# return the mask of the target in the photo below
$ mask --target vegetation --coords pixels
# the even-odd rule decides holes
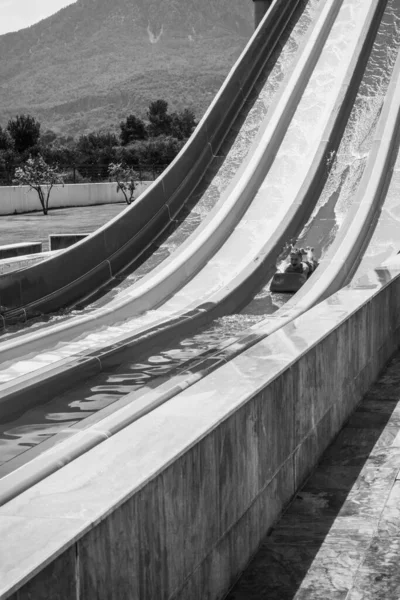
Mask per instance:
[[[7,132],[11,138],[13,147],[18,153],[22,153],[36,146],[40,137],[40,123],[31,116],[29,115],[19,115],[9,121],[7,127]]]
[[[123,165],[121,163],[117,164],[111,163],[108,169],[110,177],[112,180],[117,182],[117,194],[119,190],[123,193],[125,200],[128,205],[132,203],[134,194],[136,188],[137,174],[134,170]]]
[[[120,127],[121,131],[120,136],[121,145],[125,146],[125,145],[139,140],[143,140],[147,138],[147,133],[145,124],[142,119],[139,118],[134,115],[129,115],[126,120],[120,123]]]
[[[1,90],[0,123],[5,124],[16,114],[30,112],[41,122],[43,131],[50,129],[60,134],[77,136],[99,130],[112,130],[118,135],[120,121],[132,113],[142,120],[147,120],[146,111],[151,100],[163,97],[169,101],[171,113],[190,106],[198,118],[204,113],[253,31],[253,2],[249,0],[154,0],[116,0],[112,2],[87,0],[78,0],[48,19],[18,32],[0,36],[0,72]],[[163,24],[163,34],[159,35]]]
[[[26,185],[37,192],[42,208],[44,216],[48,214],[50,196],[52,189],[55,185],[63,185],[63,176],[56,167],[49,166],[39,154],[38,156],[29,158],[22,166],[17,168],[15,172],[15,183],[18,185]]]
[[[177,155],[196,126],[195,116],[191,110],[187,109],[177,113],[169,113],[167,102],[160,99],[150,104],[146,122],[132,113],[120,123],[120,136],[112,131],[99,131],[81,135],[77,138],[61,136],[50,130],[41,133],[41,124],[31,115],[18,115],[9,121],[5,128],[0,126],[0,184],[10,185],[15,179],[21,185],[23,181],[37,191],[46,215],[48,200],[41,187],[48,182],[51,186],[60,182],[56,175],[60,167],[63,171],[63,181],[67,183],[116,180],[118,184],[118,189],[123,193],[128,204],[133,200],[134,182],[141,178],[140,171],[152,171],[153,177],[164,169]],[[147,172],[143,178],[150,177]]]

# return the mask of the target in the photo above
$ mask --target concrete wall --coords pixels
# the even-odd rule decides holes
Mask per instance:
[[[67,184],[63,186],[57,186],[52,190],[50,198],[50,209],[54,208],[97,205],[124,202],[124,198],[121,192],[116,192],[116,183],[86,183],[84,184]],[[19,186],[0,187],[0,215],[8,215],[18,213],[23,213],[41,210],[39,199],[37,193],[33,190],[29,191],[28,186]],[[149,186],[151,182],[143,182],[138,184],[135,194],[135,199]]]
[[[234,582],[281,511],[307,475],[398,346],[400,338],[400,263],[393,281],[383,275],[375,289],[344,289],[196,384],[0,508],[0,598],[76,599],[80,598],[145,600],[222,598]]]
[[[1,274],[24,268],[29,265],[35,264],[45,259],[50,257],[53,253],[49,252],[41,252],[37,254],[25,255],[7,259],[0,259],[0,274]]]

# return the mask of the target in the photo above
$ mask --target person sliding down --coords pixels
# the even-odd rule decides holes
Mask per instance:
[[[318,265],[318,261],[315,259],[314,252],[314,248],[310,247],[306,247],[306,251],[302,250],[302,254],[307,253],[307,257],[305,261],[306,264],[308,265],[309,269],[307,277],[308,277],[314,272]]]
[[[292,248],[290,255],[290,263],[286,269],[285,268],[285,273],[293,273],[304,274],[308,276],[310,272],[310,268],[308,264],[302,261],[302,256],[304,252],[300,249],[296,248]]]

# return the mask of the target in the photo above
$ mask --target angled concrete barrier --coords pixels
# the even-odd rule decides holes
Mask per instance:
[[[69,233],[67,234],[64,233],[60,234],[49,234],[49,245],[50,251],[54,251],[63,249],[67,248],[88,237],[89,233]]]
[[[0,599],[57,598],[61,600],[125,598],[191,600],[198,598],[218,599],[227,592],[283,509],[398,346],[400,339],[400,263],[381,269],[381,283],[370,289],[353,287],[342,290],[230,362],[221,369],[100,444],[0,508]],[[96,435],[107,437],[107,431],[99,422]]]
[[[31,254],[42,253],[42,242],[22,242],[18,243],[4,245],[0,246],[0,260],[23,256]]]
[[[146,190],[133,206],[128,208],[117,217],[75,246],[67,250],[63,255],[26,269],[19,274],[4,275],[0,277],[0,303],[10,309],[4,315],[5,319],[18,317],[18,312],[23,309],[28,317],[39,312],[49,312],[76,300],[107,281],[124,266],[134,260],[165,227],[186,202],[188,195],[200,180],[238,113],[297,5],[298,0],[288,3],[284,0],[275,0],[267,14],[234,67],[208,110],[183,150],[157,181]]]
[[[51,256],[50,252],[41,252],[36,253],[13,257],[12,258],[0,259],[0,274],[24,268],[28,266],[44,260],[50,256]]]

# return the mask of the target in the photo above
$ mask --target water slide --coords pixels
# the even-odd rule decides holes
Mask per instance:
[[[257,80],[266,62],[270,58],[300,1],[275,0],[263,22],[255,33],[232,70],[187,144],[174,161],[132,206],[126,208],[122,213],[84,240],[58,255],[25,269],[0,276],[0,299],[4,322],[13,322],[21,318],[26,319],[37,314],[56,310],[73,302],[113,279],[125,267],[139,258],[184,207],[211,163],[218,157],[219,149]]]
[[[79,339],[79,350],[75,345],[72,353],[90,350],[92,346],[90,340],[85,344],[79,336],[95,329],[98,337],[103,328],[104,342],[122,342],[122,336],[108,328],[116,323],[125,331],[124,342],[133,334],[150,341],[150,328],[159,334],[161,328],[168,331],[196,318],[211,318],[222,304],[218,296],[226,290],[233,268],[241,275],[243,287],[255,286],[266,265],[271,268],[284,240],[294,233],[313,207],[313,199],[324,180],[327,155],[335,148],[350,109],[355,89],[364,68],[382,4],[375,1],[365,4],[357,22],[357,35],[345,47],[345,61],[335,51],[335,34],[340,43],[344,27],[351,28],[354,20],[348,19],[346,6],[331,30],[342,3],[329,0],[320,12],[314,28],[288,81],[268,111],[250,151],[220,199],[198,228],[173,254],[140,280],[99,308],[21,337],[14,337],[0,345],[0,353],[10,360],[62,342]],[[317,117],[315,139],[306,140],[310,118],[310,108]],[[239,262],[233,248],[239,248],[244,236],[250,241],[248,252]],[[309,150],[301,156],[290,156],[291,151],[299,147]],[[299,105],[298,101],[311,75],[308,87]],[[212,277],[215,282],[212,297],[209,286]],[[233,287],[237,304],[239,285]],[[268,195],[268,206],[265,211],[265,189]],[[322,53],[321,49],[329,33],[329,38]],[[330,75],[332,67],[336,67],[336,75]],[[314,103],[319,93],[320,105]],[[292,187],[288,190],[288,173]],[[270,170],[267,180],[263,175]],[[279,157],[275,155],[280,144]],[[64,356],[69,351],[63,347]],[[329,94],[329,101],[323,101]]]
[[[348,257],[347,262],[355,261],[357,256],[361,253],[366,235],[366,231],[371,223],[373,215],[375,214],[376,210],[385,180],[385,173],[387,173],[394,144],[394,139],[390,132],[395,131],[398,115],[398,94],[396,94],[395,83],[392,83],[386,96],[387,100],[384,105],[380,119],[375,128],[375,138],[373,151],[369,153],[368,164],[364,171],[365,177],[361,177],[362,183],[359,188],[358,197],[354,204],[354,208],[350,210],[340,229],[336,234],[335,239],[330,251],[331,255],[327,251],[327,256],[321,262],[321,270],[314,281],[319,291],[315,296],[315,301],[317,301],[318,293],[321,294],[321,288],[324,275],[329,269],[324,268],[325,263],[328,267],[339,253],[339,258]],[[368,32],[373,31],[372,24],[376,25],[375,30],[379,24],[381,15],[378,9],[383,7],[381,2],[379,8],[378,3],[370,2],[368,6],[364,3],[349,3],[344,2],[341,8],[343,12],[339,11],[335,17],[335,21],[329,29],[331,35],[335,35],[335,25],[336,27],[336,33],[341,32],[341,41],[351,38],[348,28],[346,32],[347,35],[343,36],[343,29],[345,22],[347,27],[352,23],[360,27],[358,34],[353,38],[359,43],[355,43],[351,51],[347,48],[350,60],[343,68],[343,75],[344,77],[338,85],[338,81],[331,82],[331,86],[339,88],[342,91],[336,95],[332,94],[331,89],[326,88],[335,100],[342,98],[342,103],[338,106],[343,106],[343,100],[346,89],[355,87],[350,85],[349,72],[351,66],[362,64],[360,58],[364,59],[368,54],[367,47],[364,43],[368,38]],[[279,152],[277,152],[274,163],[263,180],[249,205],[244,217],[240,219],[240,224],[229,237],[227,243],[223,244],[215,256],[218,257],[218,252],[222,253],[226,260],[233,256],[234,259],[229,268],[229,262],[227,270],[230,276],[229,280],[225,280],[219,287],[218,293],[225,293],[227,288],[229,288],[229,283],[242,276],[242,272],[248,270],[251,263],[258,262],[264,253],[267,257],[269,253],[265,251],[264,245],[260,243],[267,230],[264,225],[269,221],[262,222],[260,229],[259,245],[252,248],[252,255],[247,256],[243,249],[243,241],[241,246],[240,241],[243,237],[243,232],[241,232],[241,227],[244,223],[246,229],[246,215],[249,217],[249,211],[254,211],[253,218],[248,218],[247,223],[258,223],[263,212],[261,207],[265,206],[265,200],[262,196],[263,183],[267,177],[276,177],[282,169],[277,166],[274,173],[274,166],[285,164],[279,161]],[[341,65],[344,65],[343,56],[337,46],[332,43],[333,38],[328,38],[328,43],[324,44],[324,49],[318,52],[320,64],[331,65],[332,56],[336,53]],[[11,376],[9,380],[13,389],[14,396],[9,396],[9,398],[15,398],[18,391],[25,389],[26,385],[26,374],[22,379],[15,376],[16,372],[12,373],[5,363],[2,371],[3,381],[7,380],[7,374]],[[287,155],[287,149],[285,149],[285,139],[289,140],[287,148],[293,147],[296,134],[299,142],[298,134],[299,130],[296,114],[291,122],[297,123],[290,132],[290,127],[288,127],[280,145],[281,157]],[[194,286],[194,293],[191,297],[192,299],[198,297],[199,290],[204,289],[204,281],[212,282],[212,274],[210,277],[210,271],[204,275],[204,272],[200,271],[199,275],[189,281],[189,285]],[[292,210],[303,184],[301,180],[298,189],[293,189],[286,195],[291,200],[287,200],[287,204],[282,210],[282,217]],[[299,306],[294,310],[294,314],[296,310],[306,310],[307,306],[307,301],[303,301],[311,291],[305,286],[297,300],[293,299],[292,304]],[[326,66],[324,71],[318,71],[318,63],[317,61],[314,73],[316,73],[314,85],[320,88],[326,74]],[[322,138],[317,136],[312,145],[314,152],[310,152],[311,162],[314,163],[315,150],[321,148],[325,135]],[[279,310],[273,318],[273,327],[278,326],[287,319],[287,315],[278,316]],[[282,228],[283,219],[278,215],[275,222],[270,225],[272,231]],[[315,93],[316,87],[310,87],[307,95],[307,88],[302,98],[312,98],[313,102],[315,101]],[[298,115],[307,115],[307,100],[303,108],[300,101],[297,108]],[[332,108],[328,108],[326,112],[328,118],[321,130],[325,134],[327,125],[331,120]],[[243,263],[240,270],[236,273],[231,270],[241,261],[241,254],[244,254]],[[269,189],[278,189],[276,179],[272,179],[272,183]],[[324,20],[329,15],[329,7],[328,2],[325,6]],[[220,256],[214,264],[214,273],[218,273],[221,270],[215,267],[221,259]],[[271,329],[271,322],[267,326],[263,325],[264,335],[268,335],[268,327]],[[326,54],[324,59],[323,55],[328,47],[334,50],[331,55]],[[393,81],[395,82],[398,69],[397,63],[394,69]],[[351,225],[357,222],[358,232],[353,231]],[[312,86],[313,77],[310,75],[309,85]],[[236,350],[241,347],[242,342],[236,344]],[[325,293],[330,289],[329,284],[325,286]],[[343,83],[347,80],[347,88],[343,88]],[[374,34],[368,43],[371,45],[374,38]],[[240,254],[235,254],[234,249],[238,248]],[[315,102],[312,106],[314,110],[312,115],[315,115]],[[326,157],[326,149],[330,146],[327,146],[322,154]],[[308,287],[313,287],[312,278]],[[368,196],[368,200],[363,201],[364,196]],[[258,327],[257,336],[262,328]],[[353,21],[349,20],[349,15],[353,17]],[[346,244],[349,252],[345,253]],[[33,379],[36,377],[31,374],[29,377]],[[321,19],[323,11],[318,14]],[[6,394],[2,397],[6,402]],[[361,71],[364,72],[365,62]],[[288,311],[288,308],[284,308],[283,312]],[[250,336],[256,337],[255,332]],[[35,388],[30,387],[31,393]],[[306,177],[310,170],[306,170]],[[366,189],[369,193],[364,195]],[[318,30],[315,26],[314,33]],[[313,228],[308,227],[308,232]],[[57,373],[52,374],[57,378]],[[308,112],[310,109],[310,105],[308,105]],[[279,198],[281,204],[283,199]],[[232,288],[234,291],[235,287],[233,284]],[[276,210],[275,215],[280,211]],[[339,269],[342,275],[343,270]],[[203,284],[200,283],[203,277]],[[292,170],[289,175],[293,175]],[[311,218],[311,222],[316,219]],[[334,257],[329,260],[329,256]],[[246,277],[242,279],[246,282]],[[338,282],[339,287],[342,282]],[[204,304],[202,310],[205,311]],[[16,379],[21,379],[17,383]],[[127,405],[127,409],[132,410]],[[298,222],[297,227],[301,226]],[[278,206],[277,202],[274,207]],[[121,348],[125,345],[122,343]],[[235,239],[236,232],[238,234]],[[86,435],[86,443],[88,438]]]

